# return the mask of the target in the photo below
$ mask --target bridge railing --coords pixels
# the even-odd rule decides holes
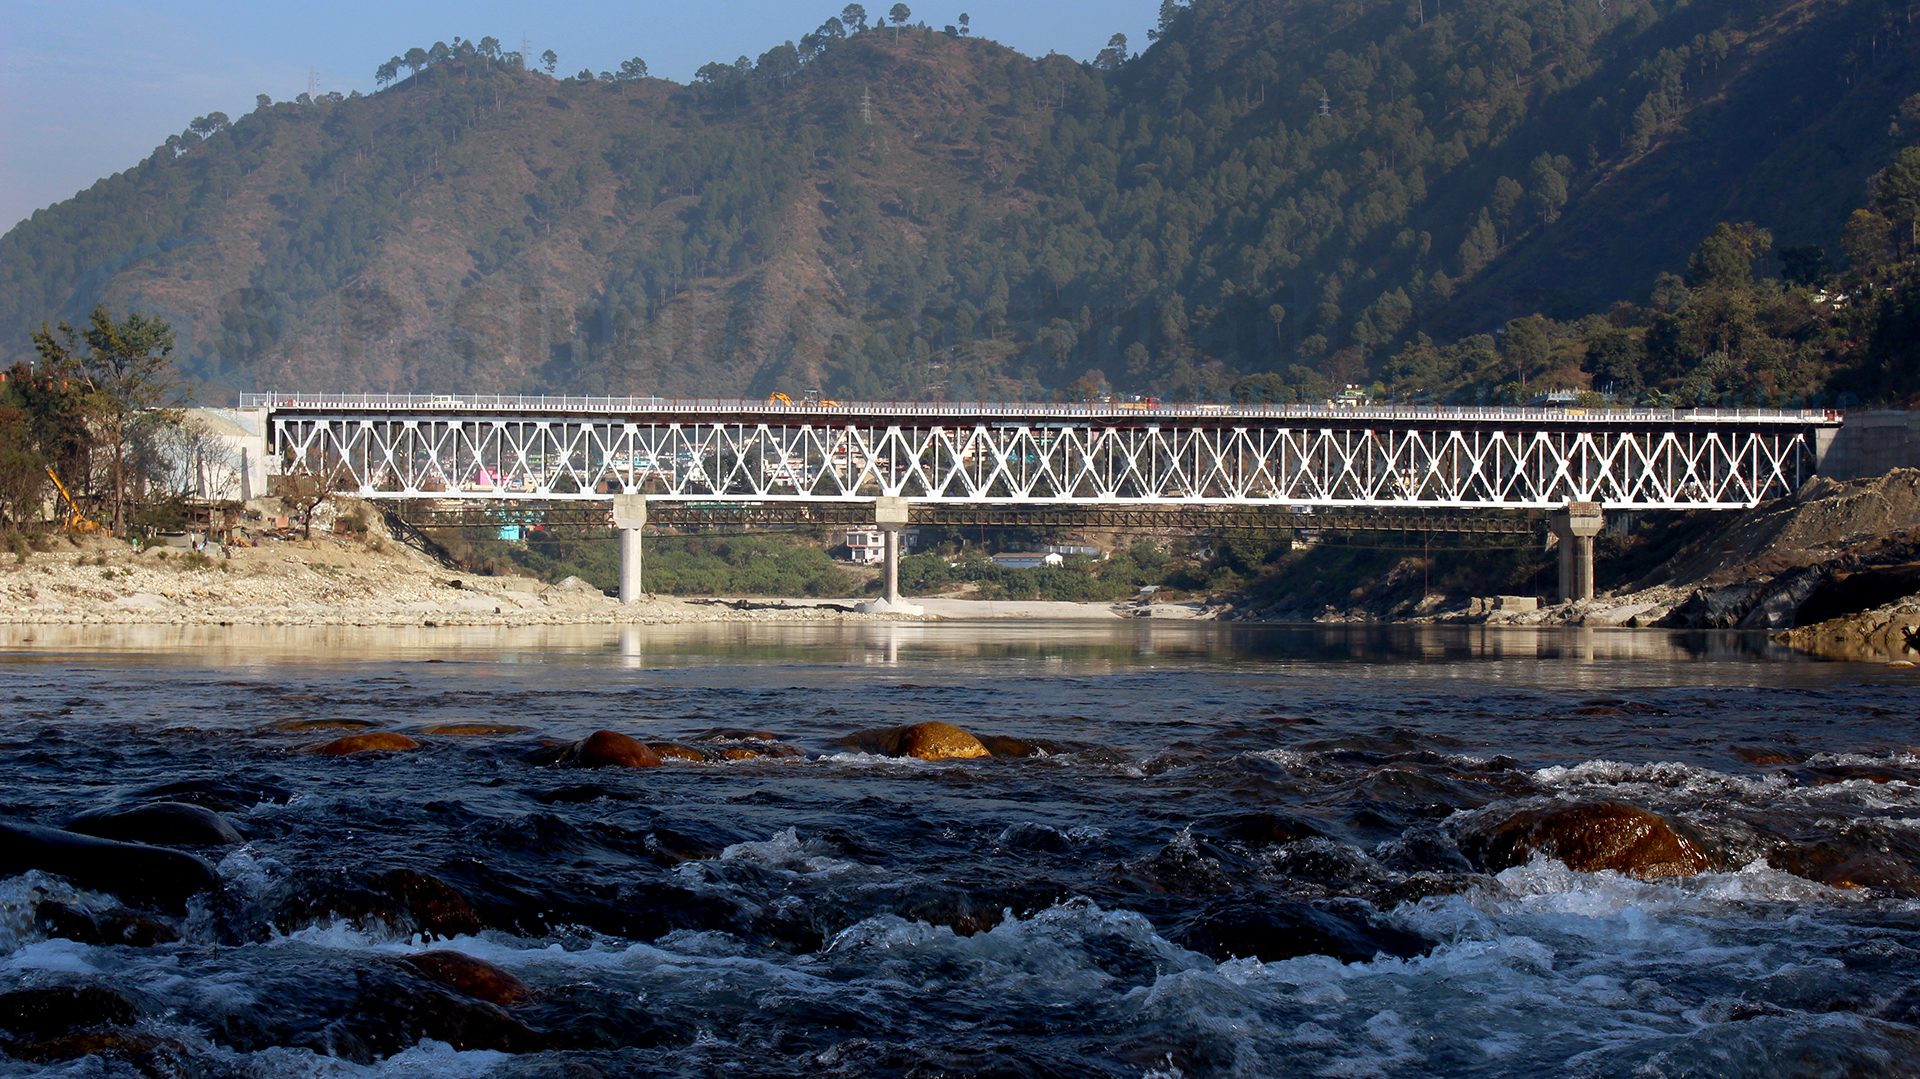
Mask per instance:
[[[672,399],[652,396],[494,395],[242,393],[240,408],[367,412],[508,412],[619,415],[707,416],[751,414],[791,416],[797,419],[956,418],[1060,420],[1067,419],[1213,418],[1525,423],[1645,423],[1650,424],[1750,422],[1829,425],[1841,423],[1844,413],[1827,409],[1694,409],[1519,407],[1316,406],[1300,405],[1181,403],[877,402],[783,403],[754,398],[710,398]]]

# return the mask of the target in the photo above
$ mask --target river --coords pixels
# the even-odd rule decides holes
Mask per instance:
[[[1527,1077],[1920,1075],[1920,702],[1914,670],[1804,660],[1753,636],[1626,631],[1012,622],[387,630],[41,626],[0,628],[0,819],[60,828],[81,814],[168,800],[218,811],[243,841],[194,849],[218,870],[218,887],[177,906],[123,900],[38,869],[0,879],[0,1074],[253,1076],[1500,1076]],[[1657,814],[1705,863],[1673,876],[1576,871],[1542,854],[1500,867],[1484,838],[1504,821],[1601,803]],[[739,757],[634,770],[555,764],[560,747],[602,729]],[[937,762],[881,756],[870,732],[930,720],[957,724],[1011,755]],[[417,749],[326,757],[317,746],[372,729],[411,735]]]

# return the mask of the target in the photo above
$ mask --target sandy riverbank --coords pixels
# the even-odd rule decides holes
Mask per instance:
[[[450,571],[413,549],[376,534],[369,537],[317,536],[312,540],[264,541],[259,547],[209,548],[201,555],[175,547],[141,552],[119,542],[57,540],[52,551],[0,557],[0,623],[34,625],[430,626],[517,626],[727,622],[784,622],[1015,619],[1049,620],[1190,619],[1211,617],[1212,611],[1198,604],[1116,604],[1019,601],[1001,602],[948,598],[914,599],[924,610],[918,615],[858,613],[852,609],[859,599],[676,598],[657,595],[626,606],[575,578],[557,585],[523,577],[481,577]]]

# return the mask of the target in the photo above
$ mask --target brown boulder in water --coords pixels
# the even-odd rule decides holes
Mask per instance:
[[[661,757],[651,749],[629,736],[606,730],[600,730],[573,745],[565,756],[571,763],[583,767],[603,767],[650,768],[662,766]]]
[[[1581,873],[1613,870],[1644,879],[1697,874],[1712,869],[1711,859],[1690,840],[1679,834],[1665,818],[1638,807],[1617,803],[1576,803],[1525,810],[1503,819],[1489,819],[1465,827],[1458,838],[1461,852],[1491,873],[1529,862],[1536,853],[1557,859]]]
[[[407,736],[390,732],[377,732],[343,737],[319,747],[315,752],[324,755],[341,756],[370,751],[405,751],[420,748],[420,743]]]
[[[990,756],[989,752],[978,738],[964,730],[944,722],[929,721],[907,726],[901,730],[894,755],[933,761],[949,759],[970,759]]]
[[[433,950],[406,956],[398,961],[423,977],[469,997],[503,1006],[513,1005],[531,995],[532,990],[525,982],[498,965],[453,950]]]
[[[670,759],[681,760],[699,763],[708,763],[714,760],[712,756],[698,748],[676,743],[657,742],[645,744],[651,750],[663,760]]]

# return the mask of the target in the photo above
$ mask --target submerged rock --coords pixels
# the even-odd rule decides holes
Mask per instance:
[[[902,728],[894,755],[928,760],[969,759],[990,756],[989,750],[974,735],[953,725],[938,721],[927,721]]]
[[[149,1034],[123,1029],[101,1029],[77,1032],[49,1040],[12,1047],[11,1054],[19,1059],[34,1063],[51,1063],[85,1058],[97,1061],[120,1058],[130,1061],[139,1074],[155,1076],[184,1074],[178,1066],[185,1051],[180,1044]]]
[[[626,735],[606,730],[600,730],[572,745],[560,755],[562,762],[582,767],[605,767],[650,768],[662,766],[661,756],[645,745]]]
[[[210,863],[194,855],[164,848],[110,840],[36,825],[0,823],[0,876],[9,876],[35,869],[64,877],[80,887],[109,892],[128,900],[158,902],[178,908],[192,895],[221,888],[221,879]]]
[[[1637,807],[1614,802],[1564,804],[1526,810],[1504,817],[1485,817],[1460,829],[1459,848],[1474,863],[1492,873],[1529,862],[1536,853],[1557,859],[1581,873],[1613,870],[1644,879],[1697,874],[1712,869],[1712,860],[1691,840],[1677,832],[1665,817]]]
[[[150,917],[122,908],[111,910],[97,915],[67,904],[49,901],[40,903],[35,912],[35,922],[46,935],[89,945],[147,947],[179,941],[181,934],[171,926]]]
[[[697,748],[677,743],[661,742],[651,742],[644,745],[664,761],[668,759],[681,760],[699,763],[709,763],[715,759],[714,755]]]
[[[370,751],[407,751],[419,748],[421,744],[405,735],[389,732],[376,732],[365,734],[342,737],[319,747],[315,752],[324,755],[341,756]]]
[[[453,950],[433,950],[403,957],[399,962],[423,977],[467,996],[501,1006],[512,1005],[530,996],[533,990],[524,981],[496,964]]]
[[[303,732],[316,730],[347,729],[365,730],[381,726],[377,721],[346,718],[323,718],[321,719],[290,719],[277,722],[272,725],[274,729],[295,732]]]
[[[108,839],[164,845],[231,845],[243,842],[243,837],[223,816],[202,806],[179,802],[156,802],[129,808],[101,810],[81,815],[68,823],[67,830]]]
[[[0,1027],[23,1039],[43,1039],[66,1034],[76,1029],[132,1023],[137,1014],[134,1005],[118,993],[104,986],[86,985],[68,985],[21,990],[0,994]]]
[[[1309,954],[1329,955],[1344,962],[1370,961],[1381,955],[1408,958],[1430,951],[1433,942],[1415,935],[1288,900],[1235,899],[1215,903],[1186,920],[1169,935],[1172,940],[1218,961],[1246,957],[1272,962]]]

